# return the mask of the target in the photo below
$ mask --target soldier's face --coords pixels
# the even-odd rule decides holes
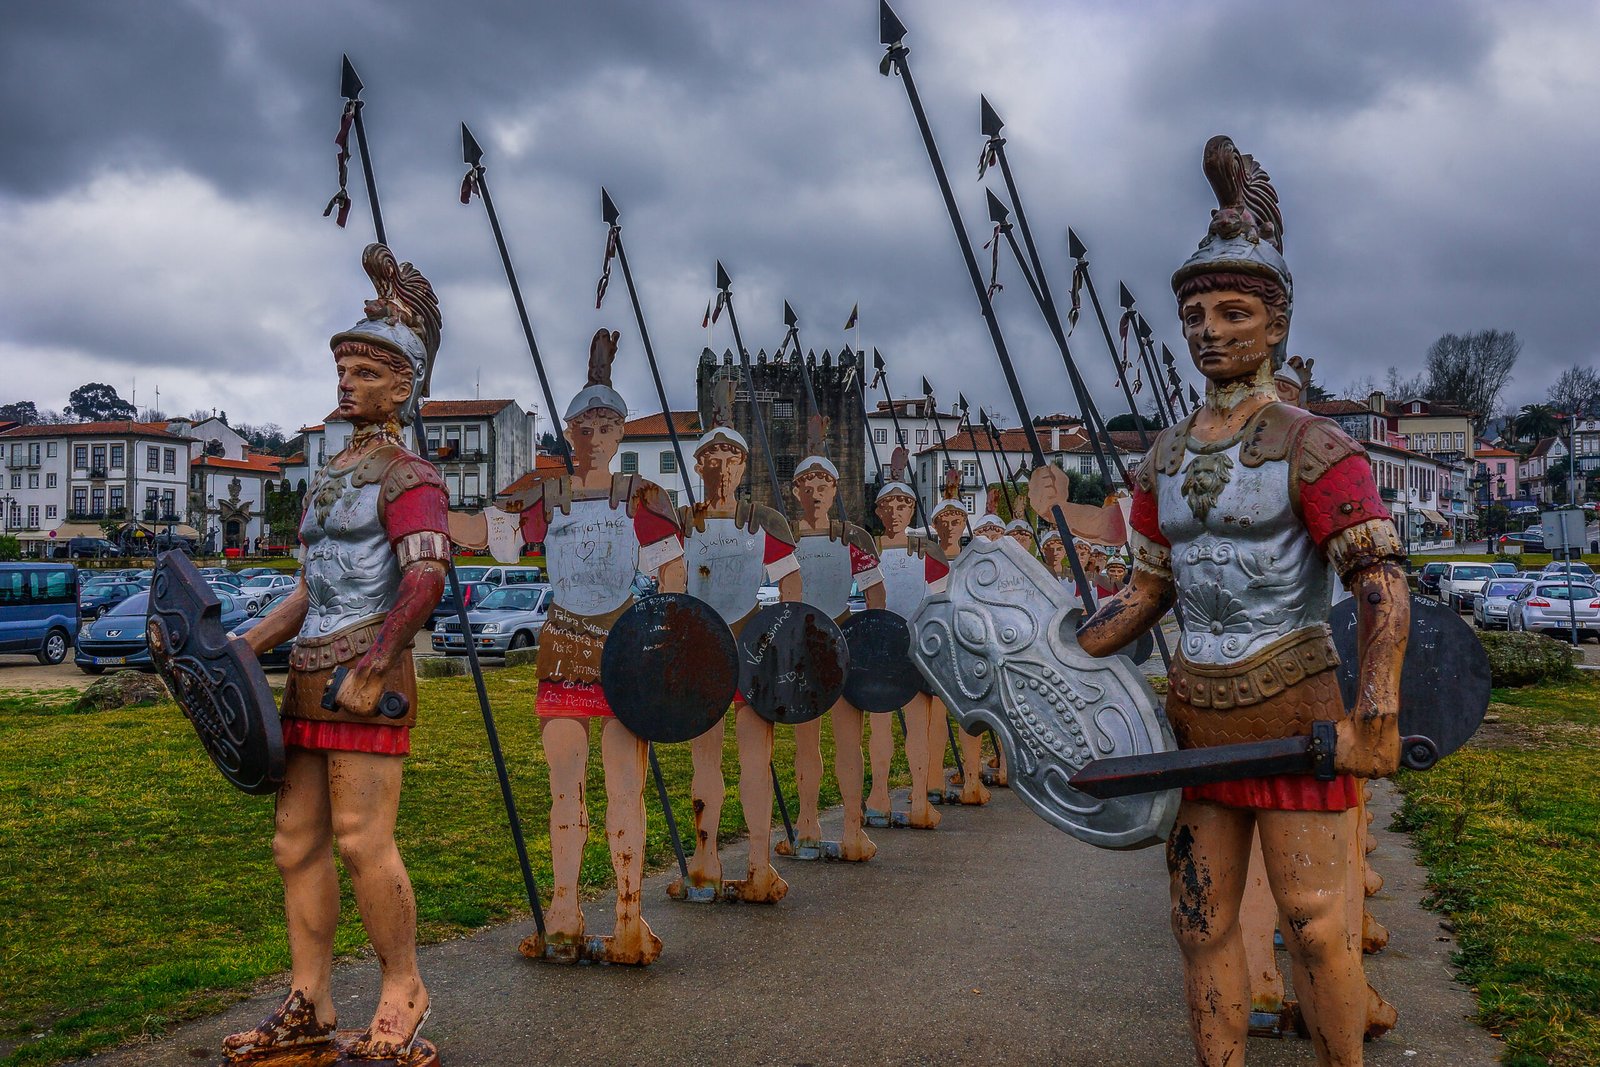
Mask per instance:
[[[1025,531],[1018,530],[1016,531],[1011,531],[1008,535],[1027,552],[1032,553],[1034,546],[1034,541],[1032,535]]]
[[[335,357],[338,378],[339,414],[355,424],[382,424],[401,409],[410,395],[411,376],[400,373],[389,362],[341,346]]]
[[[1262,299],[1253,295],[1227,290],[1190,296],[1183,304],[1180,313],[1184,334],[1195,366],[1211,381],[1227,382],[1253,375],[1287,334],[1287,319],[1280,313],[1270,311]]]
[[[574,464],[587,468],[609,467],[618,450],[623,437],[623,418],[615,413],[605,409],[591,409],[566,423],[566,436],[573,450]]]
[[[875,511],[889,536],[896,537],[905,531],[910,524],[914,508],[913,500],[901,493],[896,492],[877,502]]]
[[[826,515],[832,506],[837,492],[837,483],[833,478],[822,472],[810,472],[793,482],[792,492],[802,512],[814,520]]]
[[[1052,540],[1044,544],[1042,551],[1045,561],[1053,568],[1059,568],[1065,558],[1066,553],[1064,548],[1059,540]]]
[[[702,480],[707,498],[726,499],[742,483],[748,462],[746,452],[734,446],[718,444],[704,450],[696,460],[695,470]]]
[[[1296,406],[1304,406],[1302,402],[1301,389],[1297,386],[1281,378],[1275,377],[1274,382],[1278,398],[1280,402]]]
[[[1004,530],[1000,527],[990,524],[977,528],[974,532],[974,536],[987,541],[996,541],[1004,535]]]
[[[949,543],[956,540],[966,524],[961,511],[950,509],[939,514],[933,521],[933,525],[942,543]]]

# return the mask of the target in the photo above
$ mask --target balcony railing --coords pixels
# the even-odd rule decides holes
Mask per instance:
[[[105,480],[108,476],[108,469],[103,466],[90,467],[88,477],[93,480]]]
[[[461,496],[454,501],[451,506],[461,508],[480,508],[485,506],[485,498],[481,495],[477,496]]]
[[[69,510],[67,514],[68,521],[100,521],[109,518],[108,513],[104,509],[96,511],[81,511]]]

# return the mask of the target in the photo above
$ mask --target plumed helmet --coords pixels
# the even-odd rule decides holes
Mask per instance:
[[[591,410],[606,410],[626,419],[627,408],[623,399],[611,386],[611,368],[620,334],[601,328],[592,338],[586,385],[574,398],[564,413],[564,421],[569,422]]]
[[[410,371],[412,379],[411,393],[396,418],[404,425],[414,421],[420,401],[429,394],[432,366],[440,342],[441,318],[438,301],[430,283],[411,263],[398,263],[390,248],[375,241],[363,250],[362,265],[374,285],[377,297],[364,303],[365,318],[352,327],[331,337],[330,348],[336,351],[344,342],[365,344],[401,361]]]

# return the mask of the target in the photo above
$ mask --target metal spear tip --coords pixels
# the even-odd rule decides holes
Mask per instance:
[[[1075,260],[1083,260],[1087,255],[1087,248],[1078,237],[1073,229],[1069,227],[1067,233],[1069,248],[1069,256]]]
[[[1135,298],[1125,283],[1119,283],[1121,307],[1125,310],[1131,310],[1136,302]]]
[[[1136,330],[1139,336],[1142,340],[1149,341],[1153,332],[1147,321],[1141,313],[1136,313]]]
[[[933,394],[933,389],[928,379],[924,376],[922,379],[922,388],[925,397],[931,397]]]
[[[898,44],[906,34],[906,28],[889,6],[885,0],[880,0],[879,8],[880,12],[880,43],[887,46]]]
[[[795,327],[799,321],[789,302],[785,299],[784,304],[784,324],[788,327]]]
[[[980,95],[982,132],[987,137],[996,137],[1004,127],[1004,123],[992,106],[985,95]]]
[[[969,405],[964,395],[965,394],[958,393],[958,398],[957,405],[964,417],[969,409]]]
[[[719,259],[716,264],[716,282],[718,290],[726,292],[731,289],[731,279]]]
[[[475,168],[479,166],[484,152],[464,121],[461,126],[463,161],[470,166]]]
[[[986,194],[990,221],[1001,226],[1006,225],[1009,215],[1009,210],[1006,206],[995,194],[992,190],[986,187]]]
[[[1169,367],[1175,365],[1175,357],[1164,341],[1161,345],[1161,350],[1163,360]]]
[[[602,213],[603,221],[610,225],[616,225],[620,212],[606,189],[602,186]]]
[[[341,95],[347,99],[354,99],[358,98],[364,86],[346,53],[342,58],[341,87]]]
[[[873,353],[874,366],[877,373],[882,374],[885,369],[885,364],[880,352],[877,348],[874,348]]]

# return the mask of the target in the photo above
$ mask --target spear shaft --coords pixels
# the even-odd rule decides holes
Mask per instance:
[[[882,387],[898,447],[906,447],[909,455],[909,440],[903,435],[883,362],[877,350],[874,349],[875,366],[877,381]],[[906,475],[914,495],[914,513],[919,525],[928,531],[928,524],[923,503],[909,462]]]
[[[960,477],[959,468],[952,458],[949,450],[947,441],[943,433],[936,400],[930,388],[927,388],[927,381],[924,377],[926,405],[934,410],[933,424],[938,444],[947,469],[955,469],[958,473],[958,486]],[[971,518],[970,513],[963,509],[968,538],[972,536]],[[944,480],[942,477],[936,480],[942,485]]]
[[[1115,370],[1143,450],[1149,452],[1150,440],[1127,379],[1124,366],[1113,339],[1089,269],[1087,251],[1077,258],[1077,266],[1080,271]],[[1069,238],[1076,236],[1069,229]]]
[[[784,511],[782,486],[768,435],[765,417],[760,408],[753,371],[748,352],[742,341],[742,335],[738,325],[731,292],[731,279],[719,260],[717,266],[717,282],[721,300],[729,316],[730,324],[749,396],[749,401],[752,423],[765,460],[773,496],[773,505],[776,510]]]
[[[880,21],[885,30],[887,50],[884,63],[898,70],[923,141],[994,346],[1036,464],[1043,467],[1045,458],[1002,333],[965,228],[907,60],[908,51],[901,41],[904,29],[887,5],[880,0]],[[1095,605],[1086,574],[1072,552],[1068,555],[1086,607],[1092,614]],[[1064,514],[1059,507],[1053,507],[1053,517],[1063,541],[1070,544],[1072,535]],[[891,27],[900,33],[890,34]]]
[[[483,202],[519,316],[536,374],[550,414],[550,419],[567,474],[570,478],[576,472],[571,451],[558,417],[552,389],[531,325],[486,179],[486,173],[481,161],[482,151],[464,123],[462,127],[464,160],[471,168],[471,176]],[[666,786],[653,743],[647,742],[648,760],[680,871],[687,878],[687,862]],[[463,633],[469,633],[463,608]]]

